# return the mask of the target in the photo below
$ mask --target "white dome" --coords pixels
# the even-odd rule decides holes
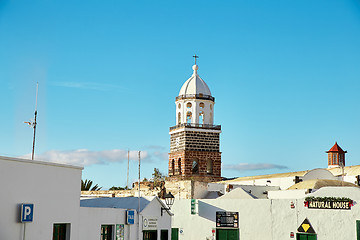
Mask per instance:
[[[193,67],[192,67],[194,71],[192,76],[185,82],[181,88],[180,93],[179,91],[179,96],[184,95],[202,94],[204,95],[211,96],[211,93],[209,88],[205,82],[205,81],[201,79],[197,73],[198,67],[197,65],[193,65]]]

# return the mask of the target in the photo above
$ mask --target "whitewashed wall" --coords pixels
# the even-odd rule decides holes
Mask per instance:
[[[157,239],[160,240],[160,234],[161,230],[168,230],[168,240],[171,240],[171,225],[172,219],[168,212],[167,211],[163,211],[163,216],[161,216],[161,208],[162,206],[158,200],[154,198],[143,210],[141,213],[141,220],[142,222],[143,217],[156,217],[158,220],[157,237],[158,235]],[[140,233],[140,238],[138,239],[143,239],[142,232]],[[142,231],[142,227],[141,230]]]
[[[24,224],[19,222],[20,216],[18,205],[22,203],[34,203],[34,209],[33,222],[26,224],[26,228],[25,235],[26,239],[52,239],[53,231],[53,223],[71,223],[71,240],[78,240],[78,222],[80,198],[81,172],[82,168],[50,163],[2,157],[0,157],[0,180],[3,193],[0,202],[0,212],[2,217],[0,219],[0,239],[12,239],[17,240],[23,238],[23,230]]]
[[[279,186],[281,190],[284,190],[295,184],[294,179],[296,177],[284,177],[282,178],[268,178],[251,180],[239,181],[234,181],[229,184],[249,185],[266,186]]]
[[[80,207],[80,226],[79,230],[80,240],[96,240],[100,239],[101,225],[114,225],[114,232],[116,224],[124,224],[125,239],[137,239],[138,233],[138,218],[137,211],[135,211],[135,223],[131,225],[126,225],[126,209],[106,208],[84,207]]]
[[[247,240],[259,239],[266,240],[275,240],[290,239],[290,232],[296,233],[298,228],[307,217],[315,230],[318,240],[339,240],[356,239],[356,220],[360,220],[360,200],[354,200],[358,202],[351,210],[311,209],[304,207],[304,199],[284,199],[262,200],[217,199],[211,200],[198,200],[198,214],[191,216],[190,205],[190,200],[185,199],[176,201],[173,208],[174,217],[173,220],[173,228],[178,228],[183,229],[183,234],[179,234],[181,240],[187,239],[205,239],[212,236],[212,230],[216,229],[215,220],[216,211],[222,211],[239,212],[240,226],[240,240]],[[295,204],[295,208],[291,208],[291,202]]]

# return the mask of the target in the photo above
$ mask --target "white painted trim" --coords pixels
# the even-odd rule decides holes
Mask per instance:
[[[56,163],[52,162],[48,162],[35,160],[26,159],[16,158],[10,157],[0,156],[0,160],[9,161],[13,161],[26,163],[35,164],[45,165],[61,167],[77,169],[82,170],[85,168],[83,166],[79,166],[64,164]]]
[[[176,129],[169,132],[170,135],[173,134],[184,131],[188,131],[203,132],[222,133],[221,132],[223,131],[219,130],[205,129],[193,128],[181,127],[183,128]]]

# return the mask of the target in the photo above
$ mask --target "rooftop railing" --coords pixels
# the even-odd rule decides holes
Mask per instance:
[[[175,129],[183,127],[194,128],[213,129],[211,130],[221,130],[221,125],[204,124],[192,123],[182,123],[184,124],[179,124],[175,126],[171,127],[170,126],[170,131],[174,130]]]
[[[209,95],[197,94],[184,94],[186,95],[181,95],[176,97],[176,102],[177,100],[186,99],[199,99],[210,100],[214,102],[215,102],[215,97]]]

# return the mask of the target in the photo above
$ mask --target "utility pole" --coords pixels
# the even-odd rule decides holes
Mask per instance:
[[[128,150],[128,156],[127,154],[128,159],[127,166],[127,183],[126,188],[128,191],[129,187],[129,148]]]

